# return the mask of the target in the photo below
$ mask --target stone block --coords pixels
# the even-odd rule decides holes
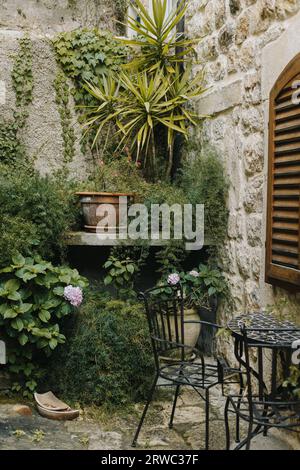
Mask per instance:
[[[29,406],[18,404],[13,407],[13,411],[17,414],[23,416],[32,416],[32,410]]]
[[[235,30],[233,23],[228,23],[222,27],[219,33],[218,38],[219,48],[220,46],[221,51],[226,52],[228,51],[233,43],[234,40]]]
[[[244,13],[238,18],[236,26],[235,39],[236,44],[240,45],[241,44],[248,38],[250,30],[250,23],[249,12],[245,11],[247,12]]]
[[[213,91],[209,91],[201,96],[197,101],[197,107],[199,111],[204,114],[213,115],[227,110],[241,103],[242,97],[242,79],[236,79],[224,85],[214,87]]]
[[[261,215],[253,214],[253,215],[248,216],[246,226],[247,224],[247,236],[249,245],[252,247],[262,246],[263,245],[262,238],[262,217]]]
[[[245,163],[245,171],[247,176],[252,176],[263,171],[264,161],[264,144],[262,134],[258,133],[250,135],[245,141],[243,148],[243,155]]]
[[[245,210],[249,213],[254,212],[261,213],[263,208],[263,175],[258,175],[249,179],[245,188],[244,202],[244,206]]]

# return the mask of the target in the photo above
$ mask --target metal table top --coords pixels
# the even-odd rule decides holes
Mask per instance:
[[[280,320],[275,318],[271,315],[264,312],[253,312],[255,313],[244,314],[233,319],[228,324],[228,328],[232,331],[235,336],[241,336],[241,329],[244,325],[247,331],[247,335],[249,339],[268,345],[287,347],[291,347],[294,342],[300,339],[300,327],[287,320]]]

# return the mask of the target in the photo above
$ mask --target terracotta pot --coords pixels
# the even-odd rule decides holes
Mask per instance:
[[[120,231],[127,227],[121,227],[119,223],[119,217],[121,204],[119,200],[119,196],[127,197],[127,204],[124,204],[127,211],[127,205],[134,201],[134,193],[117,193],[95,192],[79,192],[75,194],[80,197],[80,201],[82,209],[84,222],[84,227],[85,231],[89,232],[96,233],[97,229],[97,224],[101,221],[102,217],[97,216],[97,210],[99,206],[105,204],[109,204],[114,206],[116,211],[116,224],[113,217],[108,222],[108,231]]]

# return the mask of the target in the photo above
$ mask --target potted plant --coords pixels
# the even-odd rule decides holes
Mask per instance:
[[[95,192],[90,191],[86,192],[77,192],[76,195],[80,196],[80,201],[84,222],[84,231],[96,233],[98,224],[104,216],[102,211],[99,211],[100,206],[107,204],[112,205],[115,209],[115,216],[109,213],[107,215],[108,219],[107,224],[107,231],[119,232],[127,228],[120,225],[120,213],[122,209],[127,212],[128,204],[132,203],[134,199],[134,193],[103,192]],[[120,199],[122,197],[126,197],[126,200]]]
[[[216,319],[216,313],[219,299],[227,295],[227,284],[220,270],[211,267],[207,265],[200,265],[198,269],[194,269],[188,272],[172,273],[168,275],[167,282],[170,286],[175,286],[180,283],[183,289],[184,301],[184,320],[190,322],[196,323],[186,323],[185,328],[185,332],[184,343],[191,348],[195,348],[200,336],[200,347],[210,354],[211,348],[212,333],[211,328],[201,327],[199,320],[215,323]],[[161,294],[169,288],[164,288],[159,292]]]

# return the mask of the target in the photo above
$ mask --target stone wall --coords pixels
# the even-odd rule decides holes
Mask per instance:
[[[44,174],[60,168],[63,160],[63,143],[60,117],[55,99],[55,92],[53,84],[58,70],[50,42],[51,37],[60,32],[72,30],[81,27],[96,27],[111,31],[115,31],[115,2],[104,0],[0,0],[0,40],[1,44],[0,53],[0,112],[3,119],[10,119],[13,115],[15,95],[12,87],[11,72],[19,46],[18,39],[27,33],[32,41],[33,63],[33,79],[34,83],[33,100],[29,110],[29,116],[22,138],[25,144],[28,155],[36,159],[36,167]],[[88,165],[88,158],[82,154],[80,147],[81,131],[73,108],[72,113],[76,136],[75,151],[75,156],[70,166],[72,173],[79,176],[85,173]]]
[[[197,47],[200,61],[199,67],[205,66],[207,84],[210,88],[196,104],[197,109],[202,113],[211,115],[210,119],[206,119],[200,132],[200,140],[214,144],[223,158],[230,180],[229,208],[230,212],[228,236],[224,249],[223,262],[231,288],[235,303],[235,312],[254,309],[274,302],[277,297],[285,296],[294,303],[296,298],[278,289],[273,289],[264,282],[265,207],[267,158],[268,97],[271,89],[281,71],[300,49],[300,0],[192,0],[186,24],[189,36],[203,38]]]

